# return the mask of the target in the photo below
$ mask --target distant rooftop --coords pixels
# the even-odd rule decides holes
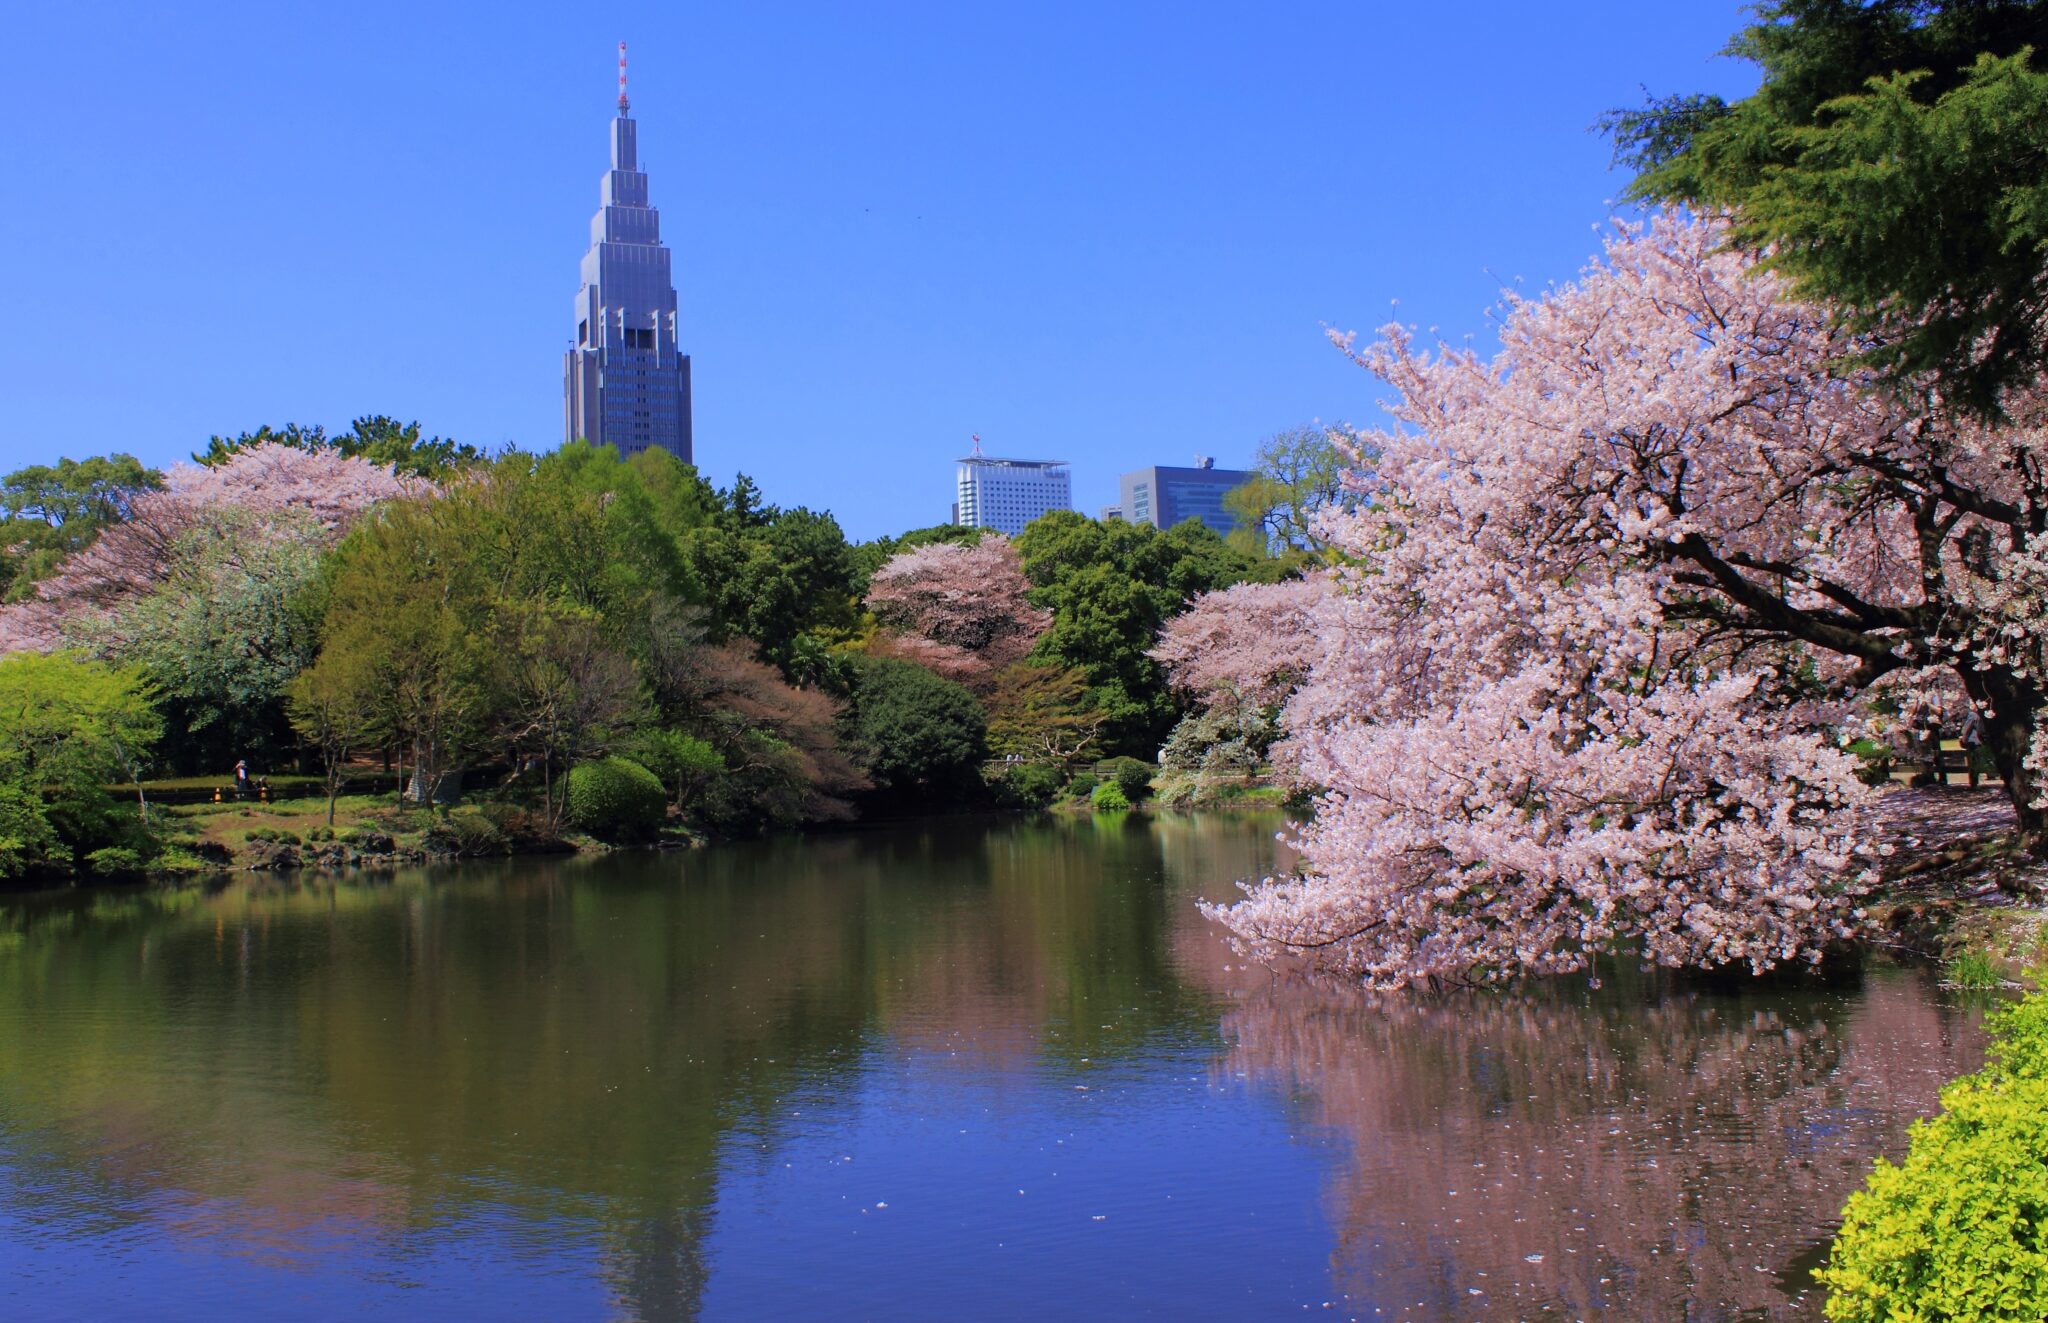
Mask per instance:
[[[1002,458],[980,455],[959,458],[956,462],[963,464],[1034,468],[1048,468],[1065,467],[1069,461],[1059,460],[1035,460]]]

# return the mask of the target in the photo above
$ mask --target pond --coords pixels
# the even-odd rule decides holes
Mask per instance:
[[[1685,986],[1634,974],[1505,994],[1380,997],[1283,981],[1241,965],[1193,906],[1274,865],[1276,818],[952,819],[693,852],[468,864],[385,876],[244,878],[208,886],[62,893],[0,900],[0,1314],[52,1318],[1012,1319],[1067,1318],[1817,1318],[1808,1280],[1842,1201],[1951,1077],[1981,1063],[1981,1012],[1952,1002],[1924,973],[1885,966],[1825,984]]]

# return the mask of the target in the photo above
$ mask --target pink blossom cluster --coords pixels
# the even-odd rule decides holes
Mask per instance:
[[[1171,685],[1208,703],[1220,700],[1278,703],[1305,678],[1321,646],[1317,616],[1329,596],[1331,577],[1326,571],[1314,571],[1304,577],[1273,584],[1246,583],[1198,595],[1181,614],[1168,621],[1150,655],[1166,669]]]
[[[949,678],[975,687],[1026,655],[1051,622],[1051,614],[1030,604],[1026,595],[1031,588],[1013,542],[999,534],[984,534],[977,544],[935,542],[894,555],[873,576],[866,603],[886,632],[877,642],[876,651],[918,662]]]
[[[82,615],[106,616],[163,584],[175,544],[224,512],[235,517],[234,536],[306,536],[309,529],[323,544],[337,540],[358,515],[376,503],[414,489],[386,467],[328,450],[303,450],[271,443],[244,450],[215,468],[181,464],[167,472],[163,488],[135,496],[128,520],[110,527],[38,585],[35,599],[0,607],[0,652],[51,649],[62,640],[66,622]]]
[[[1840,375],[1847,350],[1824,313],[1790,300],[1776,278],[1723,248],[1718,226],[1666,216],[1620,234],[1578,284],[1508,305],[1499,358],[1417,351],[1405,330],[1390,328],[1358,360],[1394,387],[1393,424],[1373,434],[1369,501],[1323,516],[1322,532],[1352,564],[1334,572],[1306,681],[1285,707],[1286,755],[1323,794],[1300,838],[1302,873],[1250,886],[1246,900],[1209,911],[1261,955],[1292,952],[1381,986],[1578,970],[1602,952],[1668,965],[1773,964],[1817,955],[1854,927],[1867,790],[1837,745],[1838,726],[1860,688],[1971,632],[1954,627],[1960,591],[1929,599],[1939,570],[1969,556],[1925,535],[1930,524],[1962,540],[1970,515],[1889,474],[1935,468],[1999,491],[1999,466],[2024,439],[1964,435]]]

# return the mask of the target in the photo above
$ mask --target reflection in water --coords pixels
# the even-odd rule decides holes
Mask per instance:
[[[1942,1082],[1981,1063],[1977,1017],[1943,1011],[1922,979],[1897,971],[1875,972],[1854,988],[1702,993],[1651,986],[1551,986],[1515,995],[1380,996],[1274,983],[1245,997],[1224,1023],[1236,1043],[1228,1067],[1302,1091],[1314,1120],[1349,1137],[1354,1157],[1328,1195],[1341,1238],[1333,1269],[1345,1294],[1394,1316],[1432,1319],[1614,1316],[1626,1318],[1717,1319],[1818,1316],[1808,1277],[1843,1199],[1861,1182],[1874,1152],[1895,1151],[1907,1120],[1928,1110]]]
[[[1875,974],[1859,987],[1724,995],[1618,985],[1514,997],[1371,999],[1240,970],[1192,905],[1274,865],[1273,821],[1135,818],[919,825],[685,854],[526,861],[362,879],[241,880],[209,887],[54,895],[0,903],[0,1306],[58,1317],[479,1313],[523,1317],[1266,1317],[1334,1304],[1431,1318],[1610,1309],[1616,1317],[1728,1317],[1780,1308],[1798,1287],[1793,1265],[1879,1148],[1894,1150],[1943,1077],[1974,1066],[1978,1037],[1911,977]]]

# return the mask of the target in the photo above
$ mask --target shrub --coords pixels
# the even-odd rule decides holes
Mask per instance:
[[[1827,1265],[1817,1275],[1831,1292],[1825,1309],[1836,1323],[1904,1323],[1908,1320],[1963,1319],[2036,1323],[2048,1315],[2048,997],[2039,992],[1993,1017],[1990,1064],[1944,1089],[1941,1115],[1914,1124],[1907,1156],[1899,1166],[1880,1158],[1864,1189],[1851,1196]]]
[[[93,873],[103,876],[114,876],[141,872],[144,866],[144,858],[139,851],[126,847],[110,846],[91,851],[86,858]]]
[[[432,851],[469,855],[495,854],[504,851],[505,833],[491,816],[472,805],[451,810],[443,819],[430,826],[423,843]]]
[[[1108,765],[1108,774],[1129,802],[1135,803],[1148,797],[1151,791],[1154,769],[1151,765],[1137,758],[1123,756],[1112,760]]]
[[[1102,812],[1128,810],[1131,806],[1131,802],[1117,782],[1103,782],[1095,787],[1091,795],[1091,802],[1095,811]]]
[[[570,772],[568,790],[569,819],[577,826],[600,837],[627,838],[645,837],[657,831],[664,820],[667,796],[661,781],[649,770],[624,758],[612,757],[579,765]]]
[[[914,664],[893,658],[868,658],[860,664],[851,708],[844,721],[845,733],[862,766],[879,787],[942,799],[957,797],[962,786],[979,783],[978,768],[986,754],[986,719],[979,703],[968,689]]]
[[[1022,764],[1008,769],[1003,778],[1004,785],[1013,800],[1028,807],[1043,807],[1056,798],[1064,785],[1064,776],[1060,769],[1046,764]]]
[[[1075,799],[1087,798],[1093,793],[1100,783],[1094,774],[1085,772],[1075,775],[1068,784],[1068,793]]]

